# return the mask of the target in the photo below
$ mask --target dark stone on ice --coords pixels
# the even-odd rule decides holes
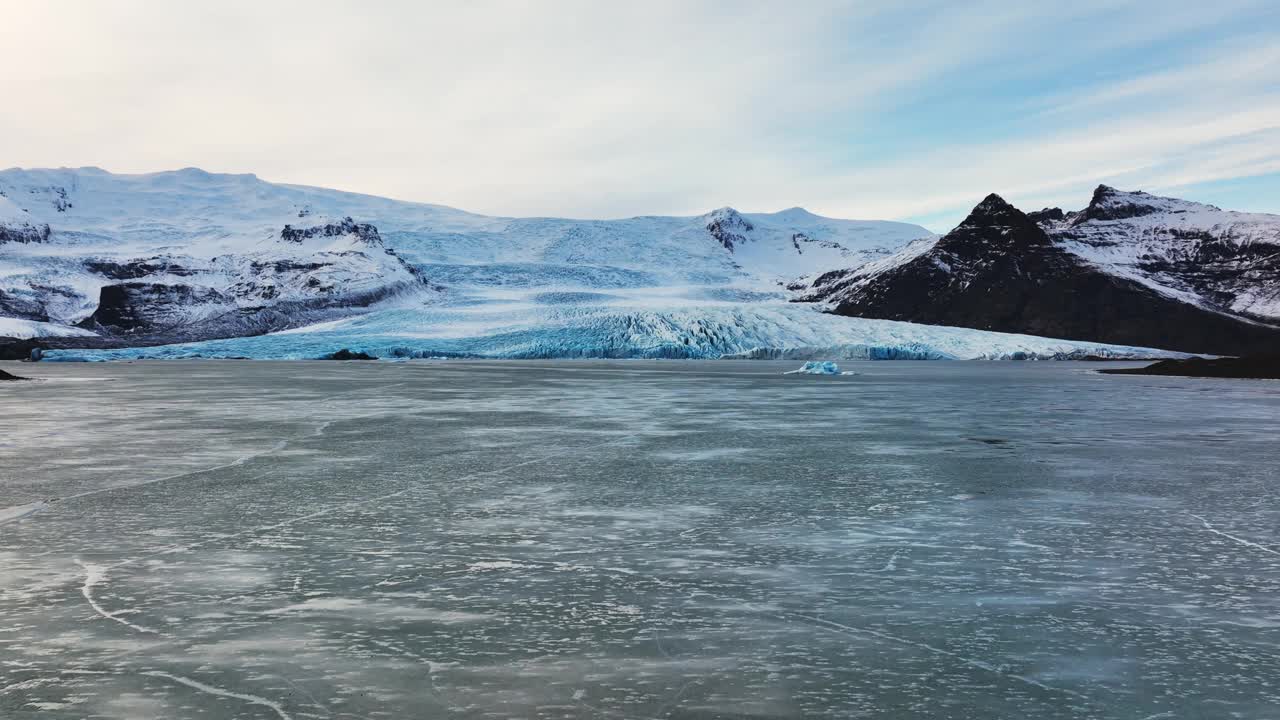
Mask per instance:
[[[376,360],[376,357],[361,351],[354,351],[344,348],[321,359],[334,360]]]

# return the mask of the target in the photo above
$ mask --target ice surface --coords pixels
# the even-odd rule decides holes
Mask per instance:
[[[793,361],[693,363],[638,361],[323,363],[198,362],[22,366],[44,382],[7,386],[0,422],[0,505],[38,508],[0,523],[0,717],[137,718],[545,718],[878,717],[1019,719],[1272,718],[1276,707],[1280,526],[1280,384],[1098,375],[1095,363],[874,363],[855,382],[795,382]]]

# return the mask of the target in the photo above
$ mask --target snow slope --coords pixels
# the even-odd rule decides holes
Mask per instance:
[[[314,193],[268,184],[246,175],[212,175],[195,169],[149,175],[115,175],[92,169],[0,171],[0,190],[7,219],[0,223],[0,315],[65,324],[80,323],[116,334],[167,332],[179,337],[252,330],[264,309],[287,307],[295,311],[355,307],[420,284],[412,269],[387,248],[380,237],[342,215],[332,194],[318,193],[314,211],[308,204]],[[46,237],[18,233],[20,228],[50,228]],[[110,300],[116,305],[111,312],[101,313]],[[439,215],[462,214],[440,209]]]
[[[95,336],[93,332],[80,328],[50,323],[20,319],[16,318],[0,317],[0,337],[9,337],[23,339],[38,337],[90,337]]]
[[[742,214],[728,207],[697,217],[642,217],[605,221],[544,218],[505,218],[480,216],[441,206],[405,202],[322,189],[266,183],[251,175],[216,175],[193,169],[143,175],[116,175],[92,168],[0,171],[0,194],[8,205],[21,208],[20,217],[0,215],[0,223],[50,224],[53,231],[51,241],[5,248],[5,259],[17,263],[47,262],[48,271],[70,273],[72,263],[97,254],[115,259],[170,256],[215,264],[226,257],[289,257],[345,249],[308,246],[289,250],[278,241],[283,227],[307,228],[341,222],[346,218],[375,226],[385,245],[413,264],[428,267],[518,265],[541,272],[544,283],[575,280],[566,267],[604,267],[645,273],[631,283],[684,281],[718,284],[772,285],[811,272],[854,264],[864,257],[888,254],[909,240],[930,235],[924,228],[904,223],[826,219],[797,209],[770,214]],[[103,282],[85,278],[85,288]],[[75,321],[75,313],[58,319]],[[348,281],[363,277],[357,270]]]

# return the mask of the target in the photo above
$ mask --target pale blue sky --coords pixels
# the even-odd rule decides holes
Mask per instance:
[[[1047,205],[1081,207],[1098,182],[1171,194],[1239,209],[1280,212],[1280,4],[1272,0],[1084,2],[557,2],[152,2],[0,0],[0,71],[7,109],[0,116],[0,166],[98,165],[122,173],[192,166],[431,202],[496,214],[608,217],[642,214],[694,214],[725,205],[762,212],[798,205],[834,217],[908,219],[945,231],[985,194],[996,191],[1027,210]]]

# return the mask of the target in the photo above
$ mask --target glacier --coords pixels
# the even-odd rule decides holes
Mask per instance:
[[[782,303],[733,304],[639,308],[613,305],[562,305],[522,306],[516,303],[480,303],[467,307],[428,306],[387,308],[353,317],[265,335],[156,346],[95,350],[52,350],[46,353],[46,361],[208,358],[317,359],[344,348],[382,358],[467,358],[522,359],[578,358],[868,360],[1044,360],[1088,357],[1149,358],[1180,356],[1166,351],[883,320],[848,318],[823,313],[810,305]]]

